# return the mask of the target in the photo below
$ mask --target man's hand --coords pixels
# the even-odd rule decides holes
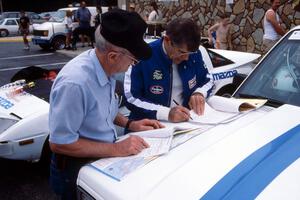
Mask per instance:
[[[141,137],[137,136],[129,136],[129,137],[119,142],[115,143],[116,156],[124,156],[135,155],[139,153],[144,149],[149,147],[149,146]]]
[[[172,108],[171,109],[169,113],[169,121],[173,122],[177,122],[188,121],[190,117],[190,114],[188,109],[182,106],[176,106]]]
[[[139,131],[150,130],[162,128],[165,126],[163,125],[158,121],[157,120],[143,119],[144,120],[134,121],[133,121],[130,123],[129,130],[134,131]]]
[[[199,115],[203,115],[204,111],[205,104],[205,100],[204,96],[200,93],[194,93],[190,98],[190,99],[188,104],[191,109],[194,110],[195,113]]]

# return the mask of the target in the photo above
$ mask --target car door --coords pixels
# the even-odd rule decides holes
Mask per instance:
[[[19,27],[16,19],[7,19],[4,25],[5,25],[6,28],[9,32],[9,34],[17,34],[18,32]]]

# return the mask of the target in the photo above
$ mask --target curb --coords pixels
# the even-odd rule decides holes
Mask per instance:
[[[0,42],[23,42],[23,37],[19,36],[20,37],[10,37],[0,38]],[[28,41],[31,42],[31,37],[28,37]]]

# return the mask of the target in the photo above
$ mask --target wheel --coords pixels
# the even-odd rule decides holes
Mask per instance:
[[[237,86],[233,85],[227,85],[223,87],[216,93],[216,95],[230,98],[234,92],[237,88]]]
[[[39,44],[40,47],[44,50],[48,50],[52,47],[48,44]]]
[[[54,50],[60,50],[64,48],[65,46],[65,37],[61,36],[57,37],[55,37],[52,42],[52,46]]]
[[[0,36],[3,37],[7,37],[9,34],[8,30],[4,29],[2,30],[0,30]]]
[[[49,174],[51,158],[51,152],[49,144],[49,135],[45,141],[41,155],[39,162],[40,167],[41,165],[42,172],[44,175],[48,176]]]

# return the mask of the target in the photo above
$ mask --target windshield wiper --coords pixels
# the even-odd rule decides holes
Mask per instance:
[[[277,100],[262,96],[258,95],[246,94],[242,93],[238,93],[239,97],[246,98],[252,98],[263,99],[267,99],[267,101],[266,105],[269,105],[273,107],[278,107],[286,103]]]

